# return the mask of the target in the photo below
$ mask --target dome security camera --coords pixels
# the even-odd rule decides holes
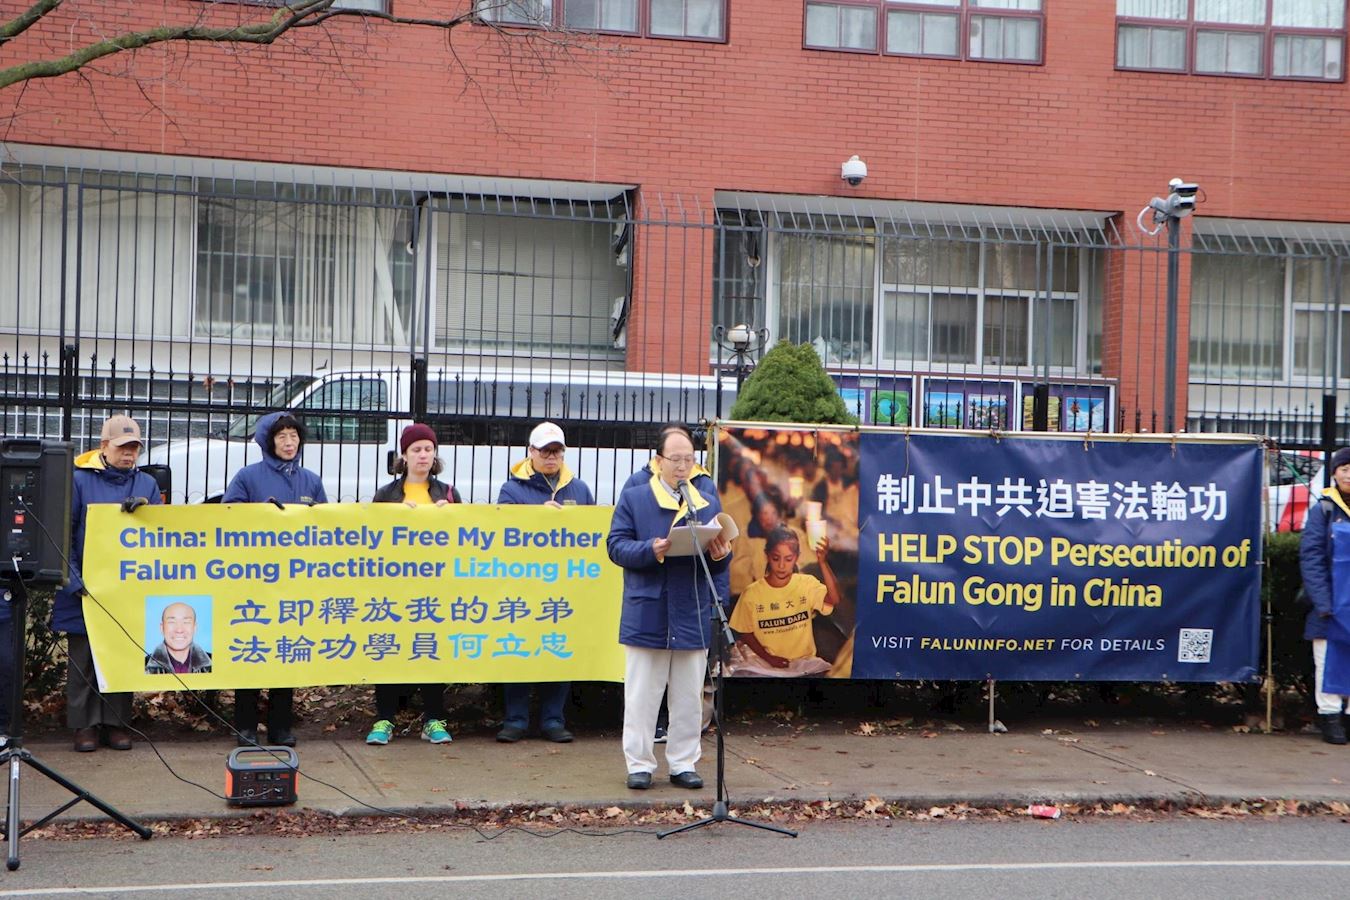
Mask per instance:
[[[867,176],[867,165],[855,154],[842,164],[841,171],[841,179],[845,181],[851,186],[858,187]]]

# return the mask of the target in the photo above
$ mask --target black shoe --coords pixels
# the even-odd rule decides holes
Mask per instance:
[[[73,748],[75,752],[83,753],[96,751],[99,744],[99,730],[97,726],[75,729]]]
[[[574,739],[574,735],[560,724],[542,729],[541,733],[543,738],[550,742],[559,743],[571,743]]]
[[[670,775],[670,782],[674,785],[678,787],[695,790],[700,789],[705,785],[702,779],[695,771],[688,771]]]
[[[659,744],[663,744],[667,742],[667,731],[666,726],[656,725],[653,742]]]
[[[269,731],[269,743],[273,745],[277,745],[289,747],[295,747],[298,742],[294,733],[291,729],[278,729],[274,733]]]
[[[650,772],[635,772],[628,774],[626,784],[628,789],[639,790],[646,790],[650,788],[652,783],[652,776]]]
[[[132,749],[133,743],[131,735],[124,729],[111,726],[104,726],[101,737],[102,744],[116,750],[123,751]]]
[[[1339,714],[1318,714],[1319,724],[1325,742],[1334,745],[1347,745],[1347,736],[1346,729]]]
[[[239,729],[237,736],[237,745],[241,747],[251,747],[258,745],[258,734],[256,729]]]
[[[503,726],[496,735],[496,741],[503,743],[517,743],[525,737],[525,730],[515,726]]]

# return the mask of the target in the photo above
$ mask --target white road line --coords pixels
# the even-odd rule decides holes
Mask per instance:
[[[843,874],[879,874],[1048,871],[1106,869],[1123,870],[1163,869],[1276,868],[1350,868],[1350,860],[1282,860],[1082,861],[1068,862],[937,864],[706,869],[525,873],[507,873],[449,876],[415,876],[160,884],[40,888],[0,891],[0,898],[186,891],[256,890],[260,888],[327,888],[347,886],[469,884],[478,883],[544,881],[623,880],[686,878]]]

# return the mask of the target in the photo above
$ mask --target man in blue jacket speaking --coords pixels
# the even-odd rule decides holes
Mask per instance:
[[[527,458],[513,466],[498,495],[498,504],[535,504],[560,509],[568,505],[594,505],[593,493],[585,483],[574,476],[564,459],[566,444],[563,430],[553,422],[544,422],[534,428],[529,436]],[[503,685],[504,703],[503,725],[496,738],[499,742],[514,743],[522,739],[528,731],[530,697],[532,687],[540,696],[540,732],[545,739],[557,743],[570,743],[574,736],[565,727],[564,709],[570,697],[570,682],[536,684],[516,683]]]
[[[672,785],[697,790],[704,784],[694,768],[701,755],[701,689],[706,669],[706,654],[711,638],[712,594],[695,556],[667,557],[672,524],[696,521],[707,525],[722,511],[716,491],[699,489],[689,481],[695,462],[692,437],[684,428],[663,429],[656,448],[657,470],[646,484],[626,488],[618,500],[607,542],[608,557],[625,571],[619,639],[626,651],[623,745],[628,774],[626,787],[637,790],[650,789],[655,768],[654,731],[662,692],[667,692],[670,717],[666,755]],[[706,545],[709,568],[714,580],[728,567],[732,551],[720,534]]]

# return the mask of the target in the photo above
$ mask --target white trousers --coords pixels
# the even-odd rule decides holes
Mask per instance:
[[[1328,641],[1325,639],[1316,639],[1312,641],[1312,646],[1315,674],[1315,700],[1318,713],[1322,715],[1340,714],[1347,698],[1341,695],[1325,693],[1323,689],[1323,680]]]
[[[671,775],[694,770],[701,755],[702,687],[708,658],[704,650],[663,650],[625,646],[626,662],[624,694],[623,747],[628,773],[656,772],[654,733],[662,695],[666,693],[669,715],[665,760]]]

